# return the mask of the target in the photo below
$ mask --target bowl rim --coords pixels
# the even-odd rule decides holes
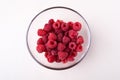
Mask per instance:
[[[43,10],[36,15],[31,21],[28,27],[26,35],[26,44],[29,52],[33,59],[39,64],[44,67],[48,69],[55,70],[63,70],[71,68],[81,62],[87,54],[90,48],[91,42],[91,33],[90,28],[87,22],[83,16],[75,10],[67,7],[59,6],[53,6],[55,7],[50,7]],[[87,24],[90,35],[89,33],[89,42],[88,47],[86,51],[79,61],[72,65],[64,68],[55,68],[47,66],[39,62],[33,55],[29,47],[28,40],[28,35],[30,27],[32,23],[36,18],[38,16],[42,13],[48,10],[52,9],[56,9],[57,8],[66,9],[74,12],[80,16],[85,22]]]

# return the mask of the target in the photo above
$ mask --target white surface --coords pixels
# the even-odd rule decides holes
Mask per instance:
[[[120,1],[118,0],[65,0],[34,0],[0,0],[0,53],[0,80],[38,80],[42,79],[45,80],[66,80],[64,79],[71,80],[120,80],[120,35],[120,8]],[[92,42],[91,47],[88,53],[88,54],[81,63],[70,69],[65,70],[61,71],[56,71],[47,69],[41,66],[34,61],[27,50],[25,38],[26,36],[26,32],[29,24],[31,20],[36,14],[42,10],[51,6],[58,6],[58,5],[62,6],[66,6],[72,8],[76,10],[83,15],[89,24],[91,30],[92,36]]]

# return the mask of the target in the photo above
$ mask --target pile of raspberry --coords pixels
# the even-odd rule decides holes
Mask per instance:
[[[80,34],[78,37],[78,31],[80,31],[82,27],[81,23],[79,22],[74,22],[74,23],[71,21],[67,22],[67,23],[62,20],[59,20],[55,21],[54,19],[50,19],[48,22],[48,23],[45,24],[43,29],[38,29],[37,35],[38,33],[39,38],[37,42],[37,44],[36,51],[37,49],[38,53],[42,53],[45,52],[45,56],[49,63],[58,62],[56,63],[61,62],[65,63],[74,61],[74,58],[78,55],[76,54],[81,54],[77,52],[81,52],[83,49],[82,45],[84,42],[84,40],[82,36]]]

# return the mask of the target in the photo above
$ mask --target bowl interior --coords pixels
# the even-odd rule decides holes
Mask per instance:
[[[50,8],[45,10],[41,12],[37,15],[34,18],[31,22],[29,28],[28,27],[27,38],[27,45],[30,52],[30,53],[35,60],[40,64],[48,68],[55,69],[64,69],[72,66],[76,64],[82,60],[86,54],[90,45],[90,31],[88,25],[85,20],[80,14],[73,10],[68,8],[62,7],[53,7],[55,8]],[[80,22],[81,22],[82,26],[82,28],[80,32],[79,30],[79,35],[82,35],[84,39],[85,43],[84,41],[83,47],[83,51],[78,53],[77,57],[74,58],[76,59],[72,62],[69,62],[65,64],[61,63],[55,63],[57,62],[51,63],[50,64],[44,56],[44,53],[41,53],[41,54],[36,51],[36,43],[39,37],[37,34],[37,30],[44,27],[44,24],[48,22],[49,19],[53,19],[55,20],[59,19],[64,21],[66,22],[70,21],[77,22],[75,21]]]

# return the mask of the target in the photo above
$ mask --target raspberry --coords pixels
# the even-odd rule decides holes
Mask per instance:
[[[67,31],[63,34],[66,36],[68,36],[69,31]]]
[[[57,55],[57,50],[51,50],[51,54],[53,55]]]
[[[74,57],[70,55],[69,55],[67,59],[67,61],[74,61]]]
[[[60,28],[60,23],[59,22],[55,22],[54,24],[53,22],[53,27],[55,30]]]
[[[57,38],[57,36],[53,33],[49,33],[48,39],[51,40],[56,40]]]
[[[70,42],[70,38],[66,36],[64,36],[62,40],[62,42],[66,44]]]
[[[38,36],[43,36],[47,34],[46,31],[45,31],[42,29],[38,29],[38,33],[37,31]]]
[[[77,40],[77,36],[75,36],[75,37],[71,39],[71,41],[76,42]]]
[[[40,37],[37,41],[37,45],[42,44],[44,44],[42,37],[41,39]]]
[[[54,19],[51,19],[47,22],[52,25],[54,23]]]
[[[55,22],[59,22],[61,26],[62,23],[64,23],[63,20],[58,20]]]
[[[58,56],[56,56],[56,60],[54,60],[58,63],[61,62],[61,61]]]
[[[43,37],[42,35],[42,39],[44,43],[47,43],[48,39],[48,35],[44,35]]]
[[[58,54],[59,59],[62,60],[67,59],[65,58],[69,55],[68,54],[67,52],[59,51]]]
[[[79,22],[75,22],[73,25],[73,29],[77,31],[79,31],[81,28],[81,24]]]
[[[44,56],[47,58],[48,54],[48,52],[45,52]]]
[[[68,61],[69,60],[65,59],[61,61],[64,63],[64,64],[68,62]]]
[[[64,51],[70,53],[71,51],[71,50],[67,45],[66,48]]]
[[[69,47],[71,50],[75,50],[76,46],[75,42],[71,42],[69,43]]]
[[[51,31],[52,30],[52,26],[49,24],[45,24],[44,26],[44,30],[47,32]]]
[[[82,36],[79,36],[77,39],[77,44],[81,44],[84,43],[84,40]]]
[[[58,43],[58,47],[56,48],[60,51],[63,51],[66,47],[63,43]]]
[[[75,51],[74,51],[70,54],[74,57],[78,56],[77,55],[77,52]]]
[[[74,28],[73,27],[73,22],[69,22],[67,23],[70,29]]]
[[[77,32],[73,30],[69,30],[69,36],[70,38],[74,38],[77,37],[78,33]]]
[[[41,53],[45,50],[45,46],[41,44],[37,46],[36,49],[39,53]]]
[[[56,29],[55,32],[57,34],[62,33],[64,32],[60,29]]]
[[[79,52],[81,52],[83,49],[82,45],[80,44],[78,45],[77,46],[76,51]]]
[[[50,48],[46,46],[46,52],[51,52],[51,48]]]
[[[53,40],[48,40],[48,41],[46,45],[47,47],[52,49],[56,47],[57,46],[57,42]]]
[[[69,28],[68,24],[67,23],[63,23],[61,24],[61,28],[63,31],[67,31]]]
[[[60,33],[57,35],[57,40],[60,41],[62,41],[63,35],[64,34]]]
[[[47,57],[48,62],[53,63],[55,61],[55,57],[52,55],[51,55]]]
[[[49,58],[52,54],[50,52],[46,52],[45,55],[46,58]]]

